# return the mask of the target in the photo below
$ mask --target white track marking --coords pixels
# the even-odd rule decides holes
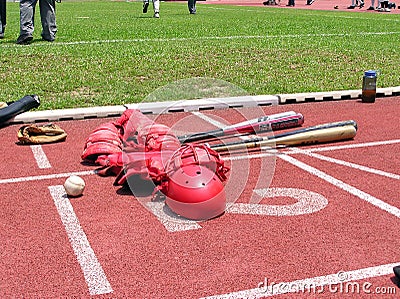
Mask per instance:
[[[280,155],[279,157],[295,166],[296,166],[309,173],[320,178],[333,185],[373,205],[399,218],[400,218],[400,209],[385,202],[373,196],[354,187],[319,170],[296,159],[290,156],[286,155]]]
[[[227,125],[220,122],[200,112],[194,111],[192,114],[211,124],[215,126],[215,127],[222,128],[226,127]]]
[[[46,154],[45,154],[41,145],[31,145],[30,147],[33,153],[35,159],[39,168],[42,169],[52,168],[51,167],[51,165],[48,159],[47,158]]]
[[[95,295],[105,294],[113,292],[113,290],[92,248],[91,247],[86,235],[83,230],[62,185],[48,187],[68,236],[72,247],[83,272],[89,291],[90,295],[94,296]]]
[[[34,176],[4,179],[0,179],[0,184],[17,183],[31,181],[43,180],[67,177],[71,175],[81,175],[83,176],[88,175],[92,175],[96,174],[96,170],[90,170],[88,171],[74,172]],[[400,139],[394,139],[396,140],[381,141],[364,143],[335,146],[317,147],[308,149],[307,152],[318,152],[329,151],[367,147],[379,146],[400,143]],[[224,157],[224,159],[229,160],[235,160],[248,159],[261,158],[275,154],[282,154],[277,149],[265,148],[261,149],[268,151],[265,153],[252,154],[246,155],[236,156]],[[296,154],[295,152],[291,152],[291,154]]]
[[[263,147],[262,150],[265,152],[256,154],[253,153],[250,153],[245,155],[235,156],[229,156],[227,157],[223,156],[224,161],[225,160],[229,160],[231,161],[252,159],[263,158],[268,156],[282,154],[277,150],[279,149],[271,148],[267,148]]]
[[[200,112],[194,111],[192,114],[209,123],[220,129],[222,129],[227,126],[227,125],[216,120]],[[239,136],[239,138],[243,140],[248,138],[248,136]]]
[[[400,143],[400,139],[396,139],[394,140],[382,141],[352,144],[334,146],[316,147],[307,149],[307,152],[313,153],[314,152],[334,151],[336,150],[353,149],[358,148],[378,146],[388,145]],[[278,150],[279,148],[276,149],[268,147],[262,147],[261,149],[266,151],[266,153],[253,154],[237,156],[224,157],[224,159],[231,160],[240,160],[245,159],[262,158],[268,156],[275,153],[279,154]],[[301,152],[297,152],[292,150],[291,149],[290,154],[301,154]],[[285,153],[285,151],[282,152]]]
[[[392,139],[394,140],[381,141],[352,144],[333,146],[320,147],[308,149],[309,152],[328,151],[338,150],[347,149],[352,149],[365,147],[369,147],[387,145],[395,144],[400,143],[400,139]]]
[[[326,207],[328,203],[328,200],[320,194],[307,190],[292,188],[269,188],[267,189],[257,189],[253,191],[263,198],[270,198],[282,196],[287,197],[291,197],[297,200],[296,203],[288,205],[274,205],[262,204],[236,203],[232,204],[227,210],[228,213],[239,214],[248,214],[266,216],[291,216],[309,214],[316,212]]]
[[[400,175],[390,173],[377,169],[372,168],[357,164],[333,158],[310,152],[311,151],[296,149],[292,148],[293,152],[295,152],[307,155],[314,158],[344,166],[350,167],[356,169],[375,174],[395,179],[400,180]]]
[[[152,43],[167,42],[175,42],[180,41],[184,42],[189,41],[195,41],[195,42],[207,40],[226,40],[249,39],[287,39],[298,38],[296,39],[315,37],[320,37],[324,38],[333,36],[334,37],[338,36],[343,37],[348,36],[387,35],[395,35],[400,34],[400,31],[392,31],[390,32],[361,32],[353,34],[345,33],[337,33],[303,34],[274,35],[252,35],[248,36],[244,35],[234,36],[209,36],[192,38],[188,37],[179,38],[175,38],[135,39],[123,39],[103,40],[85,41],[67,42],[63,42],[55,41],[51,46],[79,45],[95,45],[119,43],[146,43],[154,42]],[[48,43],[32,43],[29,47],[38,47],[49,46]],[[5,48],[18,47],[18,45],[4,45],[1,47]]]
[[[0,184],[18,183],[23,182],[34,181],[45,180],[68,177],[72,175],[84,176],[88,175],[92,175],[96,174],[96,170],[91,170],[89,171],[72,172],[66,173],[62,173],[45,175],[33,176],[14,178],[4,179],[0,179]]]
[[[177,232],[182,231],[193,230],[202,228],[198,223],[198,222],[181,217],[173,215],[172,211],[170,213],[164,211],[167,207],[164,202],[148,202],[144,203],[158,219],[164,226],[168,232]]]
[[[400,262],[396,262],[398,263],[386,264],[372,267],[349,271],[341,271],[337,273],[328,275],[309,278],[287,282],[275,283],[271,286],[264,286],[262,281],[256,288],[224,294],[200,298],[203,299],[222,299],[261,298],[284,294],[293,293],[297,291],[298,294],[314,294],[312,290],[316,290],[316,295],[319,291],[320,294],[332,292],[332,294],[337,294],[341,284],[344,287],[343,296],[346,291],[344,285],[347,281],[350,291],[352,286],[356,286],[350,282],[392,274],[393,272],[393,267],[397,266]],[[371,288],[371,283],[367,283],[368,289],[363,290],[361,285],[359,294],[363,292],[372,296],[375,289]],[[335,286],[330,288],[322,289],[327,286]],[[353,296],[357,296],[357,292],[354,292]],[[396,291],[394,285],[392,291]],[[370,295],[367,291],[371,291]]]

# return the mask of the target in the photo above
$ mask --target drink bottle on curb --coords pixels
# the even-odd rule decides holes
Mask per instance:
[[[375,102],[376,94],[376,90],[377,72],[373,70],[370,70],[365,72],[363,77],[362,94],[362,102],[367,103],[373,103]]]

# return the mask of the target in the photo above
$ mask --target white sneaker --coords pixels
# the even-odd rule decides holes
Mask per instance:
[[[155,12],[154,14],[154,18],[160,18],[159,12]]]

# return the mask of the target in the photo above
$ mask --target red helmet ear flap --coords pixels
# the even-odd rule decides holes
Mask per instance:
[[[178,149],[171,157],[166,166],[166,179],[162,186],[161,191],[166,195],[166,203],[172,211],[179,215],[192,220],[207,220],[219,216],[225,211],[226,205],[226,196],[223,184],[222,182],[226,179],[226,173],[229,169],[225,167],[223,162],[218,153],[203,145],[187,144]]]

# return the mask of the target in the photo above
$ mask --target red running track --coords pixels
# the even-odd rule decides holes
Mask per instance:
[[[399,191],[400,167],[398,120],[400,98],[378,98],[375,104],[364,104],[357,100],[308,103],[263,107],[263,113],[270,114],[292,110],[302,113],[305,118],[304,126],[350,119],[357,121],[359,129],[355,139],[338,143],[236,154],[224,157],[232,167],[227,187],[230,204],[226,214],[208,221],[197,223],[174,218],[160,202],[142,205],[146,198],[136,198],[113,184],[114,177],[99,177],[93,173],[94,167],[81,164],[80,156],[85,139],[94,128],[110,119],[57,122],[69,134],[65,142],[34,147],[16,145],[17,124],[1,128],[3,162],[0,167],[0,274],[0,298],[261,298],[266,296],[310,298],[371,298],[371,292],[374,298],[394,298],[399,292],[391,268],[400,263],[400,241],[398,234],[400,212]],[[254,108],[206,111],[199,113],[175,113],[160,116],[157,121],[176,127],[178,132],[210,128],[209,119],[231,123],[243,120],[243,116],[259,114]],[[71,173],[77,173],[85,179],[87,186],[82,197],[69,199],[61,186]],[[305,284],[312,289],[301,291]],[[290,291],[294,294],[279,295]]]
[[[295,0],[295,7],[287,7],[288,1],[282,0],[276,0],[277,5],[264,5],[263,2],[267,0],[206,0],[205,4],[224,4],[229,5],[252,6],[263,6],[267,8],[303,9],[316,10],[346,11],[351,12],[357,12],[379,14],[399,14],[400,10],[396,1],[388,1],[396,3],[396,8],[389,11],[372,10],[368,10],[372,3],[372,0],[365,0],[365,5],[361,8],[357,7],[354,9],[347,9],[352,4],[352,0],[315,0],[311,5],[307,5],[307,0]],[[374,4],[375,8],[379,3],[379,1],[375,0]]]

